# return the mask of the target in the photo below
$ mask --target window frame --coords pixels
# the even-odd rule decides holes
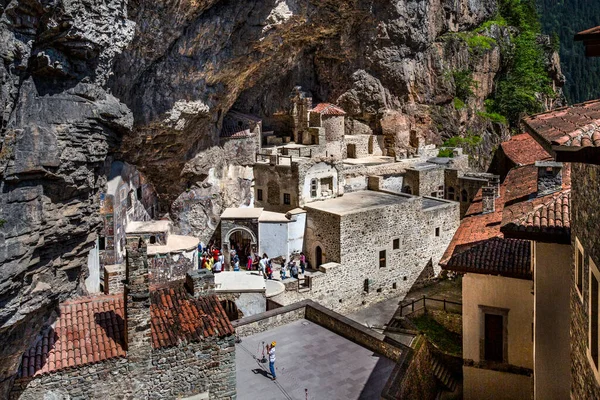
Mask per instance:
[[[435,230],[434,234],[436,238],[437,237],[440,237],[441,232],[441,228],[440,227],[436,227]]]
[[[316,178],[312,178],[310,184],[310,190],[311,198],[317,198],[318,196],[318,190],[319,180]]]
[[[283,205],[291,205],[291,194],[289,193],[283,193]]]
[[[600,383],[600,271],[595,263],[590,256],[589,258],[589,268],[588,277],[589,295],[587,311],[588,322],[587,331],[587,336],[588,336],[586,352],[587,357],[597,383]],[[592,318],[591,318],[593,302],[592,301],[592,273],[599,285],[596,303],[598,319],[597,323],[597,340],[596,347],[598,354],[598,365],[594,360],[591,352],[592,344],[592,334],[591,330],[592,326]]]
[[[261,188],[257,188],[257,201],[263,201],[263,189]]]
[[[509,309],[489,306],[479,305],[480,317],[480,361],[492,365],[500,365],[509,363],[508,354],[508,319]],[[485,315],[487,314],[499,315],[503,317],[503,358],[502,362],[486,360],[485,355]]]
[[[585,284],[584,280],[585,272],[585,253],[583,247],[577,237],[575,239],[574,269],[575,277],[575,288],[579,298],[583,304],[583,289]],[[578,257],[579,251],[581,254],[581,270],[579,272]]]
[[[392,240],[392,249],[395,250],[399,250],[400,248],[400,238],[396,238]]]
[[[387,268],[387,251],[386,249],[382,249],[378,251],[378,253],[379,269],[386,268]],[[383,256],[382,258],[382,254],[383,252]],[[382,263],[383,261],[383,265],[382,267]]]

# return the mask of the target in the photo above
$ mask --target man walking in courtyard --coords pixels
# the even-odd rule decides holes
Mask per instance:
[[[275,350],[276,342],[274,341],[269,345],[267,345],[267,350],[269,357],[269,366],[273,381],[276,380],[275,367],[275,361],[276,359],[275,354]]]

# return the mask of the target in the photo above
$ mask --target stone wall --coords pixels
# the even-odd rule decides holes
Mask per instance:
[[[327,115],[325,114],[321,116],[323,128],[324,128],[325,132],[326,147],[327,155],[336,158],[342,158],[345,151],[344,140],[345,129],[344,116]]]
[[[378,140],[378,138],[383,138],[383,136],[378,136],[367,134],[359,134],[357,135],[346,135],[344,139],[346,147],[344,150],[344,158],[360,158],[374,156],[380,156],[384,154]],[[350,157],[348,150],[350,145],[354,145],[355,151],[354,157]]]
[[[572,244],[575,249],[575,237],[579,240],[584,251],[583,290],[583,300],[579,297],[578,290],[575,285],[575,267],[571,267],[571,350],[571,368],[572,374],[571,399],[583,399],[600,398],[600,385],[595,375],[587,355],[588,349],[588,332],[589,320],[588,316],[589,302],[589,259],[591,258],[597,266],[600,266],[600,236],[597,231],[600,224],[600,214],[596,212],[597,208],[597,201],[600,196],[600,166],[577,164],[573,163],[571,172],[573,197],[571,212]]]
[[[196,343],[183,343],[176,347],[153,350],[146,365],[142,366],[128,359],[118,358],[37,377],[32,380],[24,379],[16,381],[11,394],[10,399],[35,400],[48,397],[57,398],[82,398],[87,399],[132,398],[158,399],[183,397],[208,392],[211,399],[234,399],[236,394],[235,367],[235,350],[234,335],[220,339],[211,339]]]
[[[404,296],[417,281],[426,267],[434,266],[434,274],[439,272],[438,263],[459,224],[457,203],[447,202],[440,206],[421,210],[422,198],[409,197],[407,202],[341,217],[309,208],[305,241],[305,253],[311,266],[316,268],[316,247],[320,246],[323,251],[323,264],[318,267],[319,271],[310,273],[310,291],[299,292],[293,280],[284,292],[273,299],[282,304],[289,304],[309,298],[338,312],[350,312],[369,304],[384,300],[391,297]],[[379,268],[379,250],[386,250],[386,267]],[[393,239],[399,239],[399,249],[393,249]],[[439,236],[435,235],[439,227]]]
[[[254,167],[254,175],[255,179],[254,183],[255,203],[255,207],[263,208],[267,211],[280,212],[284,213],[294,208],[299,207],[299,183],[298,170],[296,164],[288,165],[273,165],[262,163],[257,163]],[[290,194],[290,205],[283,204],[284,193]],[[262,190],[262,201],[258,195],[258,190]]]
[[[444,197],[444,168],[433,165],[419,168],[411,168],[407,170],[404,179],[405,192],[415,195],[421,196]]]
[[[186,250],[188,251],[183,250],[175,253],[158,254],[148,255],[148,261],[150,273],[150,282],[153,284],[166,283],[175,280],[184,279],[187,272],[194,270],[198,268],[198,258],[197,249]]]
[[[105,266],[104,271],[104,275],[103,279],[104,285],[104,293],[109,294],[122,293],[124,286],[123,281],[125,278],[125,266],[122,264],[117,264],[115,265]]]
[[[435,399],[439,389],[434,375],[432,369],[433,356],[430,350],[430,346],[425,338],[420,337],[415,348],[411,361],[402,378],[399,386],[396,399],[412,399],[431,400]]]

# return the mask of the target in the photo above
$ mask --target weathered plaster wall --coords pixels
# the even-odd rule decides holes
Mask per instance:
[[[462,283],[463,291],[463,358],[477,362],[482,361],[480,344],[482,328],[482,312],[480,306],[508,309],[507,333],[508,341],[508,364],[533,370],[533,345],[532,341],[533,303],[533,284],[532,280],[526,280],[479,274],[470,273],[464,275]]]
[[[568,399],[570,394],[571,372],[570,339],[570,286],[564,282],[570,282],[572,259],[572,250],[570,245],[564,245],[534,242],[535,264],[533,268],[535,289],[535,299],[534,312],[535,316],[534,333],[535,398],[542,399]]]
[[[270,258],[282,256],[287,259],[288,257],[288,223],[267,223],[261,222],[259,225],[259,254],[267,253]]]
[[[174,280],[185,279],[186,273],[198,268],[198,252],[196,248],[174,253],[169,253],[148,255],[149,273],[150,283],[155,284],[166,283]]]
[[[512,374],[504,372],[468,367],[463,367],[463,396],[465,400],[478,400],[488,398],[502,400],[528,400],[532,398],[533,382],[533,377]]]

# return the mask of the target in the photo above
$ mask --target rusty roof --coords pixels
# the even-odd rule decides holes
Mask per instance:
[[[126,356],[124,339],[125,315],[123,295],[107,296],[92,296],[66,301],[59,306],[59,315],[53,327],[46,328],[39,339],[23,356],[19,374],[21,378],[36,376],[65,369],[103,361],[113,358]],[[183,285],[183,281],[177,281],[165,286],[151,290],[151,304],[150,308],[152,345],[154,349],[175,346],[181,343],[198,341],[208,337],[221,337],[233,334],[234,330],[225,312],[216,295],[204,296],[196,298],[188,294]]]
[[[341,116],[346,115],[345,111],[339,107],[335,105],[328,103],[319,103],[319,104],[310,110],[308,111],[327,115],[334,115]]]
[[[593,100],[587,102],[527,117],[522,120],[524,127],[544,148],[554,156],[557,161],[600,164],[600,100]]]

